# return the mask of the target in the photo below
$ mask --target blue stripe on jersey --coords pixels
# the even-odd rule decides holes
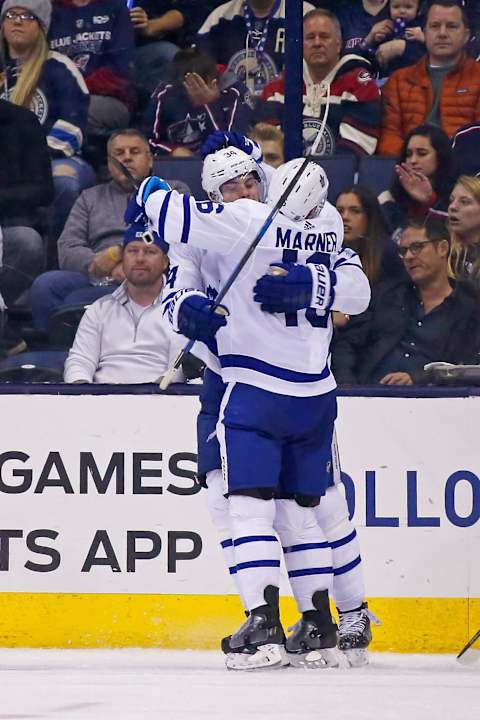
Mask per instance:
[[[220,542],[222,548],[224,549],[233,546],[233,542],[232,539],[226,539],[226,540]]]
[[[236,547],[243,544],[251,542],[277,542],[277,536],[244,536],[246,537],[241,537],[234,540],[233,545]]]
[[[341,262],[340,260],[339,264],[338,264],[334,267],[337,268],[341,265],[342,268],[349,266],[356,267],[356,268],[361,270],[362,268],[356,263],[352,263],[347,261]]]
[[[235,566],[231,566],[233,567],[229,567],[229,574],[232,575],[236,574],[237,572],[237,567]]]
[[[80,148],[78,140],[74,133],[70,133],[54,125],[49,133],[50,136],[60,141],[60,142],[68,144],[74,154],[77,153]]]
[[[288,577],[291,578],[320,574],[330,574],[334,572],[333,567],[327,567],[308,568],[290,571],[288,573]]]
[[[276,567],[274,568],[280,567],[280,560],[258,560],[256,561],[251,561],[240,563],[238,563],[236,567],[237,571],[257,567]]]
[[[163,241],[165,238],[165,223],[167,214],[168,206],[171,196],[171,191],[166,193],[159,215],[158,228],[158,233]]]
[[[174,304],[174,299],[176,295],[176,291],[172,291],[163,299],[162,300],[163,311],[162,312],[163,315],[169,311],[172,304]]]
[[[338,568],[334,568],[334,575],[337,576],[345,573],[351,570],[361,563],[361,556],[357,556],[354,560],[347,564]]]
[[[304,383],[305,382],[316,382],[329,377],[330,373],[329,367],[325,366],[324,370],[319,374],[302,373],[272,365],[263,361],[248,356],[233,354],[219,356],[222,368],[238,367],[252,370],[284,380],[292,382]]]
[[[330,547],[333,549],[340,547],[347,544],[353,540],[356,536],[356,530],[354,529],[349,535],[345,537],[330,543]]]
[[[295,552],[313,549],[328,548],[330,544],[327,542],[322,542],[318,543],[308,543],[296,545],[285,547],[283,547],[283,551],[285,554]]]
[[[188,243],[191,221],[191,217],[190,200],[189,196],[185,195],[184,194],[183,198],[184,220],[181,238],[181,243]]]
[[[351,253],[348,258],[341,258],[335,262],[333,269],[334,269],[346,263],[347,263],[354,258],[359,258],[359,256],[357,252],[351,251]],[[359,264],[350,263],[348,264],[353,264],[357,266],[358,268]]]

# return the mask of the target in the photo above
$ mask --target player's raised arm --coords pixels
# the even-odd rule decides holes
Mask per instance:
[[[360,314],[366,310],[370,302],[371,292],[368,279],[363,270],[361,262],[357,253],[349,248],[344,248],[337,258],[332,271],[335,280],[332,290],[331,305],[330,309],[350,315]]]
[[[256,222],[254,228],[250,212],[250,208],[254,201],[244,200],[227,205],[209,200],[199,201],[170,189],[167,183],[160,178],[150,177],[143,181],[139,189],[128,205],[125,217],[127,224],[134,222],[139,215],[146,214],[151,225],[168,244],[177,243],[228,254],[237,243],[249,243],[262,223],[263,218]]]

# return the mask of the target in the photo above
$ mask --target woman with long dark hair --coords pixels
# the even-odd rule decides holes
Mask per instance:
[[[360,185],[355,185],[340,192],[336,202],[337,209],[342,217],[344,225],[344,244],[356,251],[359,255],[365,272],[372,286],[386,276],[396,275],[403,272],[403,266],[391,240],[389,231],[376,196],[368,187]]]
[[[449,197],[457,176],[457,167],[450,140],[446,133],[436,126],[425,124],[413,129],[405,138],[398,163],[395,167],[395,178],[390,189],[378,197],[392,232],[408,220],[423,220],[429,212],[446,216]]]

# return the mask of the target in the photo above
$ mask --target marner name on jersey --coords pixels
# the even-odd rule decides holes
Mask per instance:
[[[292,235],[292,229],[283,230],[282,228],[277,226],[276,231],[276,247],[280,247],[285,249],[304,250],[314,252],[324,252],[329,253],[338,252],[336,232],[332,231],[324,233],[303,233],[299,231]]]

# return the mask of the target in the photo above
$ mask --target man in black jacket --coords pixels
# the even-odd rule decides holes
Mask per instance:
[[[53,185],[50,159],[44,133],[35,115],[25,108],[13,104],[4,100],[0,100],[0,225],[3,230],[3,267],[0,271],[0,291],[8,305],[12,303],[31,285],[32,279],[42,271],[44,255],[42,238],[38,231],[39,227],[39,208],[49,205],[53,199]]]
[[[401,233],[398,250],[408,275],[407,279],[398,279],[379,284],[374,290],[369,308],[363,315],[353,318],[343,331],[339,332],[333,348],[332,366],[338,383],[352,383],[396,385],[427,384],[428,378],[423,368],[425,364],[435,361],[480,364],[480,299],[474,290],[464,283],[451,280],[448,271],[449,235],[443,221],[430,216],[424,225],[408,224]]]

